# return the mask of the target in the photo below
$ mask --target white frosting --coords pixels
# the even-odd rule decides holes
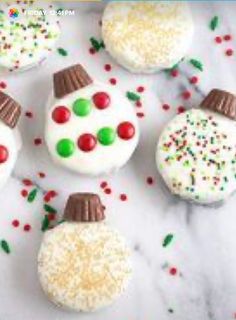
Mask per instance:
[[[21,140],[20,135],[17,129],[14,129],[14,130],[7,126],[1,121],[0,122],[0,145],[2,145],[6,147],[8,151],[8,158],[5,163],[0,163],[0,188],[2,188],[7,181],[14,167],[15,163],[17,159],[17,154],[21,147]]]
[[[187,4],[182,2],[129,1],[124,1],[120,2],[112,2],[108,4],[104,12],[102,23],[102,31],[103,37],[107,51],[114,57],[117,62],[132,72],[142,72],[149,73],[157,71],[161,69],[170,68],[184,57],[191,43],[193,32],[193,23],[191,14]]]
[[[0,69],[3,71],[23,71],[41,63],[53,49],[57,40],[58,40],[60,33],[60,28],[56,16],[50,15],[49,13],[44,16],[28,15],[24,13],[28,10],[49,10],[49,4],[36,3],[31,5],[22,3],[18,4],[12,2],[10,5],[4,1],[0,3],[0,9],[2,13],[0,11],[0,26],[1,24],[0,35],[1,39],[0,46]],[[19,13],[17,18],[9,17],[9,10],[13,8],[18,9]]]
[[[236,122],[222,115],[205,110],[197,109],[193,109],[175,117],[166,127],[163,131],[158,142],[156,158],[159,171],[171,192],[187,199],[193,200],[200,203],[211,203],[223,200],[233,193],[236,189],[236,142],[235,138],[236,132]]]
[[[47,110],[46,121],[45,137],[49,151],[54,161],[58,164],[82,174],[97,175],[108,173],[121,167],[130,159],[137,145],[139,137],[139,130],[136,115],[131,104],[125,96],[118,90],[109,85],[98,83],[94,83],[62,98],[64,99],[51,99],[50,106]],[[105,146],[98,143],[95,149],[90,152],[82,152],[77,146],[77,141],[80,135],[86,133],[91,133],[96,137],[98,130],[104,127],[112,127],[115,131],[120,122],[129,121],[134,125],[136,131],[134,137],[128,141],[120,139],[117,134],[115,142],[111,145]],[[105,92],[109,94],[111,99],[111,104],[107,109],[99,110],[93,104],[91,113],[86,117],[80,117],[74,114],[72,110],[72,106],[74,101],[79,98],[86,98],[91,99],[92,95],[100,91]],[[63,158],[57,154],[56,149],[57,142],[64,138],[68,138],[74,141],[76,145],[76,150],[74,154],[67,158]],[[52,112],[56,106],[67,106],[71,111],[71,117],[70,121],[64,124],[58,124],[53,121],[52,116]]]
[[[43,289],[50,300],[59,306],[79,311],[94,311],[98,309],[109,305],[123,293],[127,286],[131,275],[130,253],[125,244],[123,237],[104,223],[88,223],[64,222],[52,230],[46,232],[42,242],[38,258],[38,272],[40,281]]]

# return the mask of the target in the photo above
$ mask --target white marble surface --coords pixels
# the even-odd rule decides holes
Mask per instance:
[[[168,193],[156,171],[154,155],[157,138],[163,125],[176,114],[177,107],[183,105],[187,108],[198,104],[211,87],[218,87],[236,92],[236,56],[226,57],[224,51],[230,47],[236,49],[236,27],[235,22],[236,2],[213,3],[209,1],[192,4],[196,27],[194,41],[188,57],[200,59],[204,65],[204,72],[199,72],[184,61],[180,68],[180,76],[174,79],[164,73],[148,76],[139,76],[130,74],[121,68],[103,51],[93,56],[88,54],[90,36],[100,37],[98,22],[101,17],[101,4],[83,5],[77,6],[75,18],[63,18],[63,34],[58,46],[68,50],[68,57],[62,57],[55,52],[43,67],[20,74],[7,77],[0,76],[0,81],[7,81],[7,91],[18,99],[24,109],[33,111],[33,120],[23,116],[20,126],[24,145],[12,177],[0,194],[1,211],[0,216],[0,239],[6,239],[11,245],[12,252],[9,256],[0,251],[0,320],[7,320],[63,320],[72,320],[80,318],[95,320],[170,320],[229,320],[235,318],[236,306],[236,237],[235,196],[231,197],[226,203],[217,208],[210,208],[192,205],[175,198]],[[40,228],[43,215],[43,200],[42,193],[52,189],[58,191],[58,196],[50,203],[62,213],[65,199],[73,191],[89,191],[98,192],[107,208],[107,220],[126,236],[133,251],[134,277],[127,293],[111,307],[94,314],[76,314],[63,311],[50,304],[41,292],[36,275],[36,258],[42,234]],[[118,80],[117,86],[121,88],[125,94],[126,90],[134,91],[138,85],[144,85],[146,90],[142,95],[144,118],[140,119],[142,134],[138,148],[130,163],[115,175],[93,179],[77,176],[57,167],[51,162],[44,145],[35,147],[33,141],[35,137],[43,137],[45,104],[52,85],[52,72],[78,62],[84,64],[92,76],[107,83],[109,78],[114,77]],[[35,201],[31,205],[19,194],[24,187],[21,182],[22,178],[31,178],[40,190]],[[231,33],[235,39],[220,45],[214,44],[214,36]],[[214,32],[210,31],[208,25],[210,20],[215,14],[220,16],[220,27]],[[113,191],[111,195],[105,195],[98,185],[104,180],[108,181]],[[174,240],[167,248],[162,247],[163,238],[168,233],[174,233]],[[180,94],[187,87],[193,94],[192,98],[186,102],[181,99]],[[199,76],[199,84],[195,87],[189,84],[188,78],[194,75]],[[125,192],[128,196],[128,202],[119,201],[119,194]],[[151,186],[147,185],[146,180],[147,176],[153,176],[155,183]],[[30,222],[32,229],[29,233],[23,231],[23,225]],[[167,112],[162,110],[162,103],[170,103],[171,109]],[[171,276],[168,271],[172,266],[178,269],[177,275]],[[106,62],[112,65],[111,72],[105,72],[103,67]],[[20,221],[19,228],[13,228],[11,223],[14,218]],[[46,176],[43,180],[36,174],[40,171],[46,172]],[[173,309],[172,313],[167,309]]]

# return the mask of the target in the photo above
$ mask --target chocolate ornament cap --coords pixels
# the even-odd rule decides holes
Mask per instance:
[[[54,82],[54,94],[56,98],[62,98],[68,94],[69,94],[84,87],[85,87],[93,82],[92,78],[91,78],[81,64],[77,64],[62,70],[54,74],[53,78]]]
[[[202,102],[199,107],[210,109],[209,110],[215,111],[226,116],[227,117],[231,119],[236,120],[236,96],[229,92],[218,89],[214,89],[210,91],[210,92]]]
[[[77,193],[70,195],[67,201],[64,213],[64,218],[66,221],[83,222],[98,222],[104,220],[105,218],[104,212],[104,208],[98,195],[90,193]]]
[[[21,114],[21,106],[12,98],[6,94],[1,91],[0,92],[0,120],[4,122],[5,124],[11,128],[14,128],[17,124]]]

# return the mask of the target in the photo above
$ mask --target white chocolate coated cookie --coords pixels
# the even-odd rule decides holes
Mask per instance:
[[[236,130],[236,125],[235,121],[217,113],[202,109],[193,109],[175,117],[165,128],[160,137],[157,149],[156,157],[158,169],[164,180],[171,192],[184,198],[190,200],[205,204],[217,202],[225,199],[233,193],[236,189],[236,142],[235,138]]]
[[[34,4],[30,4],[30,2],[24,3],[24,1],[20,1],[19,3],[13,2],[9,3],[4,1],[0,3],[0,71],[4,72],[13,71],[23,71],[39,64],[44,61],[49,54],[53,49],[60,34],[60,29],[57,17],[49,14],[48,12],[44,15],[40,15],[39,13],[45,10],[52,10],[49,4],[36,2]],[[29,13],[35,11],[39,15],[33,15]]]
[[[125,96],[118,90],[109,85],[102,84],[96,82],[67,95],[60,99],[52,98],[47,109],[46,120],[46,130],[45,137],[49,151],[54,161],[58,164],[79,173],[91,175],[97,175],[109,173],[123,166],[131,157],[137,145],[139,137],[139,130],[136,115],[131,104]]]
[[[117,62],[132,72],[150,73],[166,68],[170,68],[181,60],[186,54],[191,42],[193,34],[193,23],[191,14],[187,4],[183,2],[167,1],[160,2],[148,1],[122,1],[120,2],[112,2],[108,4],[104,12],[102,23],[102,33],[106,49]]]
[[[46,232],[42,242],[38,258],[38,268],[39,278],[43,289],[50,300],[59,306],[77,311],[94,311],[98,309],[109,305],[122,294],[128,284],[131,274],[131,267],[130,263],[129,252],[122,237],[115,231],[102,222],[96,223],[86,223],[64,222],[55,228]]]
[[[17,129],[12,129],[7,126],[1,121],[0,122],[0,188],[2,188],[7,181],[13,169],[17,159],[18,151],[20,150],[21,146],[21,140],[20,135]]]

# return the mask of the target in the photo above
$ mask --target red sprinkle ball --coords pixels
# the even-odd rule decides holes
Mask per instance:
[[[12,226],[16,228],[18,227],[20,223],[19,220],[16,219],[12,221]]]
[[[29,232],[31,229],[31,225],[27,224],[24,225],[24,230],[25,232]]]
[[[126,194],[120,194],[120,200],[123,201],[127,201],[128,198]]]
[[[189,81],[191,84],[194,84],[198,83],[199,80],[197,76],[194,76],[190,78]]]
[[[22,197],[24,197],[24,198],[28,196],[28,191],[24,189],[20,191],[22,192],[21,193]]]
[[[25,116],[29,118],[33,118],[33,113],[30,111],[26,111],[25,114]]]
[[[101,181],[100,187],[103,189],[105,189],[108,185],[109,184],[105,181],[103,181],[102,183]]]
[[[154,181],[153,177],[149,176],[150,177],[147,177],[146,181],[148,185],[153,185]]]
[[[31,180],[29,179],[23,179],[22,182],[25,186],[32,186],[33,184]]]
[[[40,138],[35,138],[34,141],[34,145],[37,146],[42,144],[42,139]]]
[[[139,112],[136,114],[138,118],[143,118],[145,116],[143,112]]]
[[[112,69],[110,64],[105,64],[104,67],[105,71],[110,72],[108,71],[112,71],[110,70]]]
[[[7,86],[6,82],[0,81],[0,88],[2,89],[6,89]]]
[[[215,42],[218,44],[222,43],[222,38],[220,36],[216,36],[215,38]]]
[[[176,77],[178,77],[179,73],[180,72],[176,69],[173,69],[170,74],[171,74],[171,76],[175,78]]]
[[[191,98],[191,92],[187,90],[182,93],[182,98],[185,100],[187,100]]]
[[[43,172],[38,172],[38,176],[41,178],[45,178],[46,176],[47,175]]]
[[[186,111],[185,107],[181,106],[179,106],[177,110],[178,114],[180,114]]]
[[[96,51],[92,46],[90,49],[89,47],[89,52],[92,56],[93,55],[97,52]]]
[[[117,84],[117,80],[114,78],[110,78],[109,81],[111,85],[116,85]]]
[[[138,99],[135,103],[136,107],[140,108],[141,106],[142,108],[142,102],[139,100]]]
[[[224,36],[224,40],[227,41],[231,41],[232,40],[232,36],[229,34],[228,34]]]
[[[170,275],[175,276],[177,273],[177,269],[175,267],[171,267],[169,270]]]
[[[225,52],[226,55],[228,56],[232,56],[234,53],[233,49],[227,49]]]
[[[168,111],[170,109],[170,105],[166,104],[163,104],[162,107],[163,110]]]
[[[105,188],[104,191],[105,194],[110,195],[112,192],[113,191],[109,188]]]
[[[48,191],[44,196],[44,201],[46,202],[50,202],[50,200],[58,195],[58,193],[56,191],[52,190]]]
[[[145,90],[144,86],[138,86],[136,90],[137,90],[138,93],[141,93],[145,91]]]

